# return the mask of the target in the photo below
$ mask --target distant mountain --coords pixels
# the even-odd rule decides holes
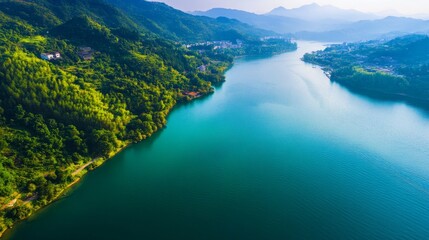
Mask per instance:
[[[312,4],[295,9],[289,9],[279,8],[275,9],[268,14],[258,14],[232,9],[215,8],[204,12],[193,12],[193,14],[215,18],[224,17],[237,20],[259,28],[273,31],[278,33],[285,34],[289,33],[298,39],[336,42],[343,41],[362,41],[382,38],[389,39],[408,34],[429,32],[429,21],[418,19],[403,17],[387,17],[380,19],[375,19],[376,15],[362,13],[352,10],[344,10],[330,6],[320,6],[316,4]],[[350,21],[353,19],[366,18],[366,20],[354,21]],[[345,16],[350,16],[346,21]],[[282,14],[288,16],[279,16]]]
[[[411,17],[419,19],[428,20],[429,20],[429,14],[415,14],[411,16]]]
[[[386,16],[403,17],[407,17],[412,18],[425,20],[429,20],[429,14],[427,13],[408,14],[405,14],[395,10],[386,10],[384,11],[383,11],[375,13],[376,15],[381,16],[388,17]]]
[[[305,31],[296,33],[296,37],[298,38],[310,40],[333,41],[362,41],[383,38],[392,38],[408,34],[419,33],[429,33],[429,21],[418,19],[399,17],[385,17],[387,18],[376,20],[369,20],[361,21],[349,24],[342,28],[333,31],[305,32]]]
[[[288,17],[313,21],[318,20],[325,20],[329,19],[334,20],[339,20],[352,22],[362,20],[367,20],[380,18],[377,15],[360,12],[356,10],[349,10],[338,8],[330,5],[322,6],[314,3],[309,5],[305,5],[299,8],[287,9],[283,7],[279,7],[274,9],[266,15],[271,15]]]
[[[205,16],[213,18],[226,17],[226,18],[235,19],[242,22],[256,27],[273,31],[284,34],[285,33],[290,33],[304,29],[307,29],[310,24],[309,22],[303,20],[290,18],[279,16],[275,16],[261,15],[239,10],[231,9],[218,8],[214,8],[205,12],[200,11],[198,12],[193,12],[192,14],[200,16]]]
[[[342,28],[347,22],[336,20],[329,20],[331,19],[317,21],[317,22],[301,19],[289,17],[273,15],[259,14],[251,13],[244,11],[232,9],[215,8],[204,12],[205,11],[192,12],[192,14],[200,16],[205,16],[213,18],[224,17],[238,20],[244,23],[246,23],[255,27],[270,30],[279,33],[284,34],[297,32],[302,31],[325,31]]]

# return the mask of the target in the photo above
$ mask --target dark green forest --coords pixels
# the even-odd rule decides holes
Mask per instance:
[[[295,49],[296,45],[285,41],[279,49],[274,43],[268,47],[256,39],[268,33],[231,20],[211,20],[196,17],[171,9],[176,15],[157,16],[158,3],[140,2],[146,6],[145,11],[137,14],[133,11],[127,13],[100,0],[59,0],[7,1],[1,0],[0,5],[0,225],[0,232],[57,198],[65,188],[81,177],[86,172],[78,169],[88,163],[93,163],[90,168],[96,166],[130,143],[144,140],[165,126],[167,115],[177,103],[189,101],[195,97],[190,92],[203,96],[213,92],[213,85],[224,81],[224,72],[231,66],[234,56],[240,54],[276,52]],[[215,51],[196,52],[183,46],[184,42],[216,39],[225,41],[234,40],[241,38],[253,52],[244,50],[239,52]],[[190,26],[186,32],[174,32],[171,24],[182,22]],[[62,57],[49,61],[41,59],[41,53],[59,52]],[[90,57],[84,61],[81,49],[90,49]],[[206,67],[204,71],[197,70],[200,65]]]

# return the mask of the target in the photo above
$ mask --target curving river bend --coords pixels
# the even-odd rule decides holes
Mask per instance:
[[[378,101],[354,94],[329,80],[321,70],[300,60],[304,53],[324,48],[320,43],[300,42],[298,51],[263,59],[240,59],[226,75],[227,82],[211,96],[177,108],[170,114],[168,126],[149,140],[130,147],[84,178],[67,197],[51,205],[10,231],[5,238],[21,239],[247,239],[429,239],[429,115],[403,103]]]

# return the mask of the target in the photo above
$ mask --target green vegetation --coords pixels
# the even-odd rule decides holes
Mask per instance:
[[[387,41],[373,41],[361,43],[351,43],[331,46],[322,51],[304,55],[304,61],[321,65],[330,76],[332,81],[338,82],[354,90],[364,93],[380,93],[389,95],[397,99],[403,99],[408,100],[412,103],[418,100],[420,106],[427,108],[429,99],[429,50],[429,37],[424,35],[410,35]]]
[[[189,44],[210,41],[226,41],[234,43],[238,40],[244,43],[243,48],[235,49],[228,49],[225,51],[216,51],[230,56],[230,57],[246,55],[270,55],[287,51],[296,50],[296,44],[291,43],[289,39],[283,39],[279,34],[269,31],[255,28],[249,25],[240,22],[236,20],[222,17],[215,19],[207,17],[197,16],[190,15],[170,7],[163,3],[154,2],[150,2],[143,0],[107,0],[107,1],[128,13],[130,17],[144,29],[171,40]],[[268,36],[272,36],[272,39],[262,40]]]
[[[0,0],[0,135],[0,232],[54,200],[69,186],[78,180],[86,170],[81,167],[87,164],[99,165],[100,161],[92,162],[96,159],[105,160],[130,143],[146,139],[166,124],[166,117],[177,102],[188,101],[195,97],[212,93],[212,85],[224,82],[224,72],[231,66],[234,56],[249,53],[255,54],[280,52],[297,48],[288,41],[277,43],[248,42],[245,50],[217,52],[213,50],[197,52],[184,47],[185,39],[171,36],[176,35],[171,27],[163,28],[167,18],[159,17],[162,33],[139,21],[130,18],[120,10],[98,0],[36,0],[30,1]],[[260,35],[251,36],[259,31],[230,20],[209,23],[224,32],[215,31],[208,33],[208,39],[203,39],[205,32],[197,37],[201,40],[208,40],[212,37],[225,41],[235,40],[245,35],[257,40]],[[61,58],[50,61],[41,60],[40,53],[61,52]],[[190,19],[202,27],[207,21],[180,12],[177,18]],[[90,61],[84,61],[79,54],[83,47],[90,48],[92,57]],[[158,3],[143,2],[155,10]],[[193,35],[195,29],[185,34]],[[197,69],[204,65],[204,72]],[[150,24],[159,24],[153,19]],[[159,35],[172,38],[163,39]]]
[[[269,31],[257,29],[233,19],[223,18],[214,19],[210,18],[190,15],[170,7],[163,3],[151,2],[140,0],[108,0],[106,1],[124,10],[136,22],[145,29],[161,36],[172,40],[190,43],[202,41],[209,41],[222,40],[235,41],[236,39],[249,40],[255,40],[262,37],[276,34]]]

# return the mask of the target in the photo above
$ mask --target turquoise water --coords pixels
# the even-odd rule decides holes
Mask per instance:
[[[429,116],[403,103],[383,102],[356,95],[329,81],[320,69],[299,61],[303,53],[323,48],[319,43],[300,42],[298,51],[264,59],[241,59],[227,74],[227,82],[211,96],[177,108],[169,117],[168,126],[149,140],[130,147],[87,176],[67,197],[49,206],[30,219],[18,225],[6,238],[16,239],[429,239]]]

